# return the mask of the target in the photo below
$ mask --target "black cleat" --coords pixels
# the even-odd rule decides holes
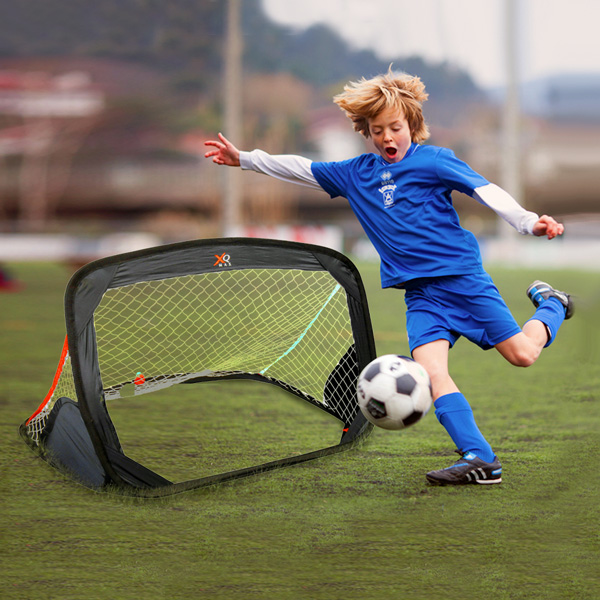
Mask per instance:
[[[536,279],[528,288],[526,293],[536,308],[549,298],[556,298],[565,307],[565,319],[571,318],[574,312],[573,302],[570,295],[564,292],[554,289],[547,283]]]
[[[496,457],[492,463],[485,462],[472,453],[464,453],[456,451],[463,456],[453,465],[447,468],[430,472],[425,475],[430,484],[441,485],[486,484],[497,484],[502,482],[501,474],[502,470],[501,464]]]

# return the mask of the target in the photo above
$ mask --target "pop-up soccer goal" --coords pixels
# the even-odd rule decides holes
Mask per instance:
[[[82,267],[71,279],[65,292],[66,339],[51,389],[35,413],[21,425],[21,435],[48,463],[85,485],[100,490],[113,486],[146,496],[166,495],[301,462],[348,449],[372,429],[359,410],[356,398],[357,375],[376,355],[365,291],[358,271],[346,256],[322,247],[280,241],[224,238],[186,242],[105,258]],[[121,401],[176,385],[227,379],[251,379],[275,385],[332,415],[331,423],[340,427],[340,442],[317,450],[227,472],[174,483],[126,456],[109,413],[107,401]],[[198,402],[202,402],[202,386],[198,387]],[[145,410],[152,411],[151,397]]]

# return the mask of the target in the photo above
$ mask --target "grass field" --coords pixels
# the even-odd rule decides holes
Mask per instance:
[[[8,599],[289,599],[530,599],[590,600],[600,598],[599,432],[600,416],[600,273],[492,271],[495,280],[521,324],[533,310],[523,291],[533,278],[545,278],[580,297],[577,315],[561,329],[558,340],[531,369],[515,369],[493,351],[485,352],[462,340],[451,353],[451,371],[474,408],[476,419],[504,464],[504,483],[498,487],[468,486],[456,489],[430,487],[423,473],[453,462],[452,444],[432,413],[413,428],[400,433],[376,430],[362,446],[345,453],[233,483],[155,501],[92,492],[69,481],[36,457],[18,437],[17,426],[35,410],[51,383],[64,336],[63,291],[71,273],[62,265],[14,264],[11,269],[26,284],[22,292],[0,294],[0,437],[2,448],[0,487],[2,545],[0,549],[1,597]],[[108,406],[127,452],[168,477],[197,476],[196,469],[221,470],[337,440],[340,432],[313,407],[271,391],[270,386],[249,382],[179,386],[175,393],[117,401]],[[378,353],[407,353],[402,292],[379,290],[376,266],[358,265],[366,281]]]

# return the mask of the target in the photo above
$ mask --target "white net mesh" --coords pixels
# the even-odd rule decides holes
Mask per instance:
[[[298,390],[314,401],[323,402],[326,379],[353,342],[345,291],[328,272],[281,269],[247,269],[192,275],[156,281],[141,282],[107,291],[94,314],[100,370],[107,399],[146,393],[201,376],[217,377],[235,374],[261,375]],[[349,406],[341,416],[354,416],[357,406]]]
[[[27,423],[27,430],[30,437],[37,444],[47,422],[49,414],[57,400],[61,397],[66,397],[76,400],[76,394],[70,358],[68,351],[61,359],[57,371],[57,380],[56,384],[50,391],[37,413],[32,416]]]
[[[314,403],[325,405],[348,424],[357,412],[354,390],[355,378],[337,376],[333,387],[330,380],[326,399],[325,389],[332,372],[341,361],[345,374],[355,366],[355,355],[347,352],[354,344],[345,291],[328,272],[287,269],[244,269],[222,271],[141,282],[107,290],[94,314],[98,359],[106,400],[140,395],[200,377],[222,377],[235,375],[256,376],[270,380]],[[29,435],[37,442],[54,402],[62,396],[77,400],[69,358],[67,354],[55,391],[39,414],[28,423]]]

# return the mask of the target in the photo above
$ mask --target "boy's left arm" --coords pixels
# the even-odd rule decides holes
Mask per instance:
[[[479,202],[489,207],[522,234],[528,234],[538,236],[547,236],[550,240],[564,232],[564,226],[548,215],[539,216],[533,212],[525,210],[510,194],[495,184],[489,184],[475,189],[474,196]]]

